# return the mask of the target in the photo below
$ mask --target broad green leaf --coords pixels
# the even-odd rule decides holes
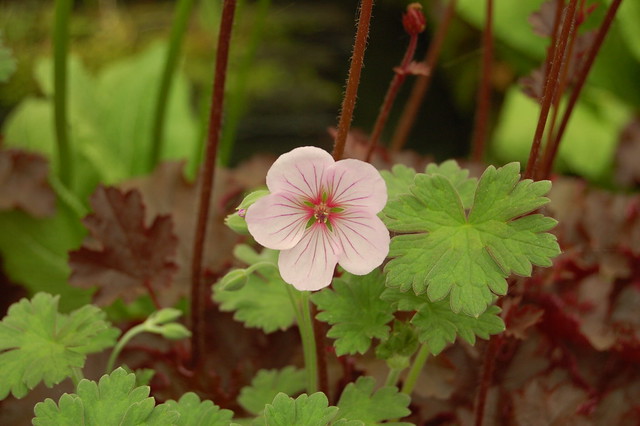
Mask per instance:
[[[53,400],[49,399],[37,404],[34,409],[36,416],[32,421],[35,426],[81,425],[85,426],[124,425],[140,426],[145,425],[179,425],[179,412],[170,410],[168,405],[164,404],[156,407],[154,398],[149,397],[150,388],[146,386],[135,387],[135,374],[128,374],[123,368],[119,368],[109,375],[104,375],[98,383],[84,379],[78,384],[76,394],[64,394],[57,405]]]
[[[48,388],[71,376],[73,368],[83,368],[87,354],[97,352],[114,345],[120,330],[110,326],[104,319],[104,313],[95,306],[87,305],[67,315],[58,313],[58,297],[43,293],[37,293],[32,300],[23,299],[11,306],[6,317],[0,323],[0,399],[4,399],[10,391],[15,397],[21,398],[42,381]]]
[[[292,396],[304,390],[306,385],[306,378],[304,370],[298,370],[291,366],[288,366],[281,370],[260,370],[252,381],[251,385],[243,387],[238,398],[238,403],[246,410],[257,415],[261,413],[264,409],[266,404],[270,403],[278,393],[283,393],[289,396]]]
[[[380,171],[382,176],[385,181],[387,187],[388,199],[390,200],[403,194],[409,194],[409,187],[413,185],[414,178],[416,174],[415,170],[401,164],[397,164],[392,167],[391,171],[384,170]]]
[[[436,302],[431,302],[426,295],[417,296],[411,292],[402,293],[397,289],[387,289],[381,297],[403,311],[417,311],[410,321],[417,331],[419,342],[426,343],[432,355],[437,355],[445,348],[448,343],[453,343],[458,335],[471,345],[475,344],[476,336],[487,340],[491,335],[500,333],[505,330],[505,325],[499,314],[501,310],[496,306],[491,306],[477,317],[470,316],[452,311],[448,299]]]
[[[264,412],[265,421],[268,426],[324,426],[330,422],[335,416],[338,410],[337,407],[329,406],[327,398],[323,393],[319,392],[310,396],[303,394],[294,400],[283,393],[279,393],[274,399],[272,403],[266,406]]]
[[[191,392],[187,392],[178,401],[170,400],[157,407],[166,406],[169,411],[179,413],[180,417],[174,424],[178,426],[229,426],[234,413],[230,410],[222,409],[209,400],[201,401],[197,394]]]
[[[318,319],[333,325],[326,336],[336,339],[335,346],[337,355],[364,353],[370,348],[372,338],[385,339],[389,332],[388,324],[393,318],[393,309],[389,304],[381,300],[380,296],[385,289],[383,276],[377,269],[369,274],[364,276],[358,276],[345,273],[342,278],[334,280],[333,289],[325,289],[312,295],[312,300],[322,312],[317,315]]]
[[[248,327],[261,328],[266,334],[279,330],[285,330],[295,323],[295,312],[287,290],[288,284],[283,281],[277,269],[277,252],[265,248],[258,257],[259,261],[255,263],[257,271],[249,275],[245,284],[242,288],[231,291],[223,289],[224,278],[213,286],[213,300],[219,303],[221,311],[234,311],[234,319],[242,322]]]
[[[344,390],[337,405],[339,409],[336,419],[343,419],[349,421],[361,421],[363,425],[372,426],[381,424],[399,426],[406,426],[412,424],[403,422],[386,422],[384,421],[405,417],[411,413],[408,407],[411,400],[409,396],[399,392],[396,387],[386,386],[379,389],[374,392],[375,380],[371,377],[361,377],[354,383],[350,383]]]
[[[455,160],[447,160],[439,165],[434,163],[428,164],[425,170],[425,174],[430,176],[441,175],[449,179],[449,180],[460,196],[463,207],[466,209],[471,208],[477,184],[477,178],[469,178],[469,171],[465,169],[461,169]]]
[[[472,205],[468,213],[462,203],[460,194],[449,179],[439,174],[416,176],[410,195],[403,196],[385,207],[386,222],[391,231],[408,233],[392,237],[389,255],[391,259],[384,269],[387,274],[387,285],[405,291],[412,289],[417,294],[426,293],[431,301],[437,301],[449,296],[452,311],[479,316],[493,300],[494,295],[505,295],[507,288],[506,278],[512,273],[530,277],[533,265],[550,266],[552,258],[561,252],[554,236],[545,232],[554,227],[557,221],[538,215],[522,216],[549,202],[543,195],[549,191],[551,184],[547,181],[533,182],[529,180],[519,181],[519,164],[512,163],[498,169],[490,165],[477,184]]]

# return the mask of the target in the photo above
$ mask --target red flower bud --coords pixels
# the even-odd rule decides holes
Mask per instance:
[[[407,6],[407,12],[403,16],[403,25],[405,30],[409,35],[413,36],[419,34],[425,30],[426,24],[426,19],[422,11],[422,7],[420,3],[412,3]]]

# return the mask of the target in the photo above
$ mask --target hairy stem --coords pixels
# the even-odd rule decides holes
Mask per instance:
[[[219,32],[210,116],[208,134],[204,164],[202,169],[197,218],[194,239],[193,255],[191,267],[191,298],[192,356],[191,361],[194,368],[202,361],[204,348],[205,326],[204,316],[205,312],[205,286],[202,265],[204,250],[205,237],[207,233],[207,223],[213,186],[217,152],[221,129],[225,83],[232,29],[236,5],[236,0],[224,0]]]
[[[481,83],[478,90],[475,115],[472,142],[472,160],[476,162],[482,162],[485,154],[485,146],[487,134],[487,127],[489,118],[491,91],[491,76],[493,57],[493,0],[486,0],[486,6],[485,27],[483,33],[483,49],[481,73]]]
[[[570,0],[561,25],[561,32],[559,37],[552,58],[549,54],[546,67],[550,69],[545,82],[545,88],[542,99],[541,111],[534,136],[531,150],[524,176],[526,178],[532,178],[536,176],[539,162],[538,160],[540,148],[549,112],[558,84],[559,74],[563,60],[566,60],[565,52],[568,40],[568,36],[571,28],[576,23],[572,20],[577,4],[577,0]]]
[[[373,5],[373,0],[362,0],[361,3],[358,24],[354,44],[353,52],[345,94],[343,99],[339,121],[332,155],[335,160],[340,160],[343,156],[346,141],[351,124],[355,107],[360,77],[364,59]]]
[[[73,0],[56,0],[55,7],[55,17],[53,37],[54,51],[54,118],[58,160],[58,174],[63,185],[67,187],[71,187],[74,176],[73,163],[71,153],[68,128],[67,106],[67,62],[69,39],[69,22]]]
[[[491,337],[487,348],[485,352],[479,390],[476,398],[475,409],[475,426],[481,426],[483,422],[486,400],[489,387],[491,386],[495,367],[496,356],[502,344],[502,336],[496,335]]]
[[[605,18],[597,33],[594,41],[588,52],[584,63],[579,72],[575,84],[568,101],[567,106],[563,114],[558,130],[546,152],[544,160],[542,178],[547,178],[550,174],[561,141],[574,108],[578,100],[583,87],[593,64],[610,28],[622,0],[613,0],[607,11]]]
[[[164,127],[169,95],[174,78],[182,43],[191,11],[195,0],[178,0],[172,25],[169,42],[157,96],[154,115],[152,125],[149,165],[148,170],[152,171],[159,161],[161,156],[164,140]]]
[[[399,68],[395,73],[391,81],[382,104],[369,139],[369,144],[366,156],[366,161],[370,162],[372,154],[385,127],[390,112],[398,92],[404,81],[408,72],[408,67],[415,53],[418,38],[417,34],[411,34],[409,42],[406,51]]]
[[[435,65],[438,59],[453,16],[455,12],[456,0],[450,0],[448,4],[441,22],[430,44],[424,60],[428,73],[427,75],[419,75],[416,79],[411,92],[392,137],[390,151],[393,154],[399,152],[404,146],[412,128],[425,95],[431,83],[435,68]]]
[[[429,348],[427,344],[423,343],[414,359],[402,388],[401,392],[410,396],[416,384],[418,378],[428,358],[429,354]]]

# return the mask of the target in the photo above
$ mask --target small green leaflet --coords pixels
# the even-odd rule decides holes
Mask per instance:
[[[174,411],[179,414],[179,418],[174,424],[178,426],[229,426],[234,413],[226,409],[221,409],[210,400],[201,401],[197,394],[191,392],[187,392],[178,401],[170,400],[155,408],[166,406],[169,411]]]
[[[381,425],[383,421],[405,417],[411,413],[409,409],[410,398],[407,394],[400,393],[396,387],[386,386],[381,388],[374,392],[375,380],[371,377],[361,377],[354,383],[350,383],[344,390],[338,403],[339,410],[336,419],[340,419],[335,425],[347,424],[347,421],[361,421],[363,425],[370,426]],[[383,425],[406,426],[412,424],[403,422],[390,422]]]
[[[411,320],[417,331],[419,341],[427,344],[431,354],[437,355],[445,348],[448,343],[453,343],[458,335],[471,345],[475,344],[476,336],[487,340],[490,335],[501,333],[505,330],[505,324],[499,315],[501,311],[498,306],[491,306],[478,316],[474,317],[452,311],[448,299],[435,302],[431,302],[426,295],[416,295],[412,292],[401,293],[398,289],[388,288],[381,297],[402,311],[417,311]]]
[[[259,415],[264,409],[266,404],[270,403],[278,393],[284,393],[289,396],[291,396],[301,392],[305,389],[306,381],[304,370],[299,370],[290,365],[281,370],[260,370],[252,381],[250,386],[243,387],[237,401],[245,410],[254,414]]]
[[[37,404],[34,409],[36,416],[31,422],[36,426],[46,426],[77,425],[90,426],[113,425],[172,425],[183,424],[178,422],[179,413],[170,409],[169,405],[163,404],[156,407],[154,398],[149,397],[150,388],[146,386],[135,387],[135,374],[126,372],[123,368],[119,368],[109,375],[104,375],[98,383],[84,379],[78,384],[76,394],[63,394],[57,405],[51,398]]]
[[[225,291],[221,280],[213,286],[213,300],[219,303],[221,311],[234,311],[234,319],[242,322],[248,327],[260,328],[266,333],[287,329],[295,323],[295,312],[287,290],[288,284],[282,280],[277,268],[277,251],[264,249],[259,255],[247,246],[237,246],[242,250],[233,250],[236,257],[243,261],[250,260],[252,265],[257,267],[255,272],[249,275],[246,283],[242,288],[232,291]],[[247,250],[253,252],[253,257],[245,254]]]
[[[402,370],[409,367],[411,358],[419,346],[418,337],[415,328],[407,322],[395,320],[393,325],[393,329],[388,338],[381,342],[376,348],[376,357],[385,360],[389,368]]]
[[[336,339],[335,343],[336,353],[339,356],[347,354],[364,353],[370,348],[372,338],[385,339],[389,332],[388,324],[393,318],[393,308],[379,297],[385,289],[383,275],[377,269],[365,276],[357,276],[346,273],[339,279],[334,279],[333,290],[325,289],[312,295],[311,299],[322,311],[316,316],[320,320],[333,325],[326,336]]]
[[[12,53],[11,49],[5,46],[2,35],[0,32],[0,83],[6,82],[12,76],[16,69],[16,61]]]
[[[280,393],[276,396],[271,404],[267,404],[264,411],[264,420],[266,425],[271,426],[325,426],[334,418],[338,410],[337,407],[329,406],[327,398],[324,393],[318,392],[310,396],[303,394],[295,399],[288,397],[285,393]]]
[[[11,306],[6,317],[0,323],[0,399],[4,399],[10,391],[15,397],[20,398],[42,381],[49,387],[53,386],[71,375],[73,368],[80,368],[84,366],[87,354],[101,351],[106,348],[113,346],[120,332],[104,320],[105,314],[96,306],[86,305],[68,314],[59,314],[58,309],[59,296],[54,296],[44,293],[38,293],[31,300],[23,299]]]
[[[432,168],[429,174],[417,174],[408,194],[402,195],[387,205],[383,213],[385,222],[390,230],[401,234],[392,238],[389,255],[391,259],[385,267],[387,286],[399,288],[403,291],[411,289],[417,294],[426,293],[431,301],[441,300],[449,296],[452,311],[478,317],[493,301],[494,295],[505,295],[507,290],[506,278],[512,273],[530,277],[533,265],[551,266],[551,258],[561,253],[555,237],[547,232],[556,225],[556,221],[539,214],[526,215],[550,201],[545,196],[552,184],[548,181],[519,180],[519,163],[511,163],[498,169],[490,165],[476,185],[454,166],[445,165]]]

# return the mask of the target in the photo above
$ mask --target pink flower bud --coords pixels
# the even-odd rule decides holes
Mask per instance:
[[[426,24],[426,19],[423,13],[421,4],[417,3],[412,3],[407,6],[407,12],[403,16],[403,25],[405,30],[408,34],[412,36],[417,35],[424,31]]]

